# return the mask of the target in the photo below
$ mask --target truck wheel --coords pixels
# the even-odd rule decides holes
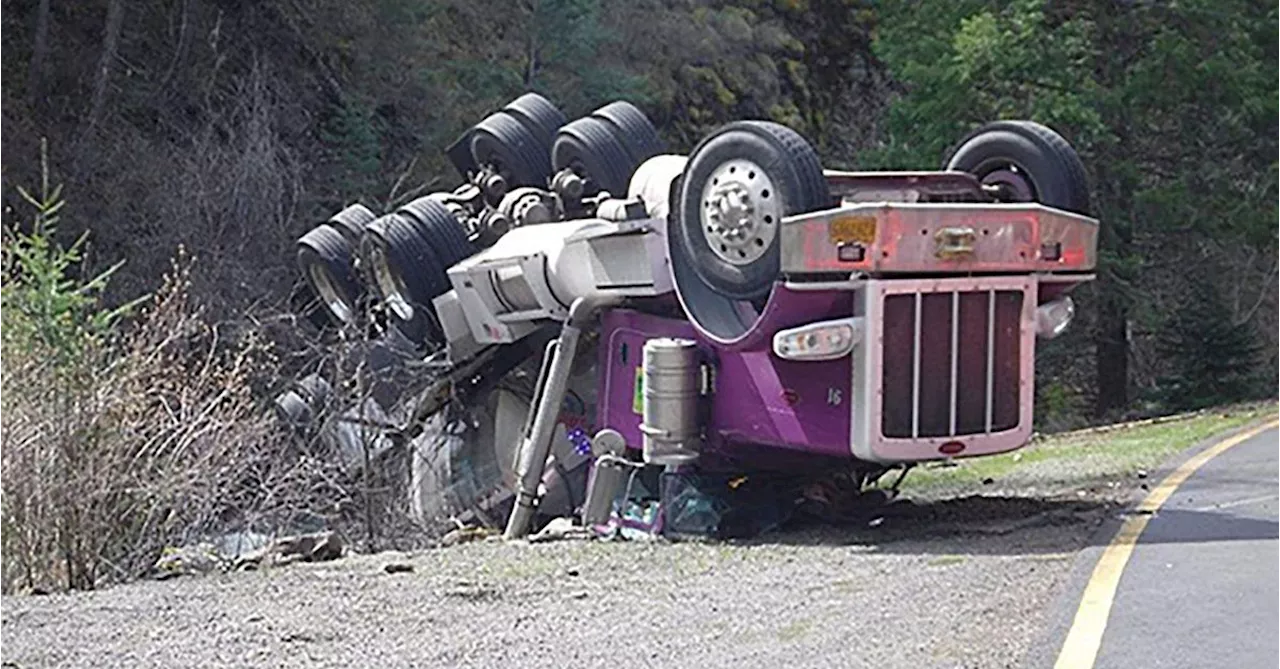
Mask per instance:
[[[625,195],[630,175],[634,167],[626,149],[612,131],[611,126],[597,118],[584,116],[561,128],[557,134],[551,153],[552,168],[557,173],[567,168],[575,172],[587,182],[583,193],[589,196],[603,190],[619,198]]]
[[[748,300],[766,296],[779,273],[780,254],[778,229],[784,216],[830,206],[829,191],[816,153],[798,133],[778,124],[756,121],[730,123],[702,141],[691,155],[684,172],[675,228],[681,243],[671,250],[684,256],[700,280],[718,294],[738,300]]]
[[[663,147],[656,130],[645,114],[629,102],[615,101],[596,110],[591,116],[599,119],[609,124],[614,134],[623,145],[631,159],[632,171],[652,156],[662,153]]]
[[[1014,201],[1033,202],[1084,215],[1091,215],[1089,189],[1083,165],[1077,153],[1064,138],[1050,128],[1033,121],[996,121],[981,127],[964,138],[944,161],[945,170],[970,172],[985,184],[1002,186],[1007,199]]]
[[[376,218],[375,214],[365,206],[357,203],[348,206],[327,220],[326,224],[338,231],[347,241],[351,248],[357,248],[362,237],[365,227]]]
[[[301,270],[333,319],[339,323],[350,323],[354,319],[357,304],[363,292],[355,276],[352,262],[353,258],[351,247],[346,238],[335,229],[326,225],[320,225],[310,231],[297,241],[297,259]]]
[[[779,276],[780,256],[778,229],[784,216],[831,207],[831,196],[816,154],[799,134],[777,123],[746,121],[725,125],[697,145],[680,178],[679,193],[668,229],[668,253],[679,299],[690,319],[704,335],[725,345],[740,341],[754,329],[759,320],[758,308]]]
[[[434,250],[437,257],[446,269],[475,252],[460,223],[451,211],[432,196],[428,195],[412,201],[402,206],[397,213],[408,217],[418,224],[421,238]]]
[[[568,121],[563,112],[543,96],[530,92],[517,98],[504,107],[504,111],[511,115],[532,132],[538,143],[538,147],[543,155],[549,156],[556,132]]]
[[[376,292],[387,309],[395,328],[416,346],[423,347],[438,343],[441,335],[430,301],[448,288],[445,267],[435,251],[422,237],[416,223],[400,214],[392,214],[378,219],[368,226],[361,247],[361,256]]]
[[[505,179],[508,187],[529,186],[545,187],[550,174],[550,166],[546,152],[541,146],[535,134],[512,115],[506,112],[500,111],[491,115],[475,126],[470,142],[471,153],[476,163],[481,166],[491,166]]]

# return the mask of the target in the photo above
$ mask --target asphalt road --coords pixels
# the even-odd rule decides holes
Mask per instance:
[[[1280,435],[1274,427],[1236,445],[1206,462],[1176,489],[1143,530],[1119,579],[1094,668],[1233,668],[1276,667],[1280,653],[1276,629],[1280,621],[1280,556],[1277,537],[1280,532],[1280,481],[1276,470],[1280,460]],[[1104,544],[1084,550],[1062,599],[1053,634],[1031,666],[1052,666]]]

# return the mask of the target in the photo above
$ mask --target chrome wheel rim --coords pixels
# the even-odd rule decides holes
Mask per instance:
[[[762,257],[774,243],[783,213],[782,201],[772,180],[758,165],[748,160],[737,159],[723,163],[714,170],[703,189],[700,226],[705,240],[711,251],[722,260],[736,266],[749,265]]]
[[[394,315],[404,321],[412,320],[415,314],[415,309],[406,296],[408,292],[401,279],[391,268],[390,263],[383,249],[377,245],[373,245],[370,252],[370,260],[376,285],[385,304],[390,308]]]
[[[339,320],[344,323],[350,322],[352,317],[352,309],[335,285],[329,271],[321,264],[311,264],[308,269],[314,288],[330,312]]]

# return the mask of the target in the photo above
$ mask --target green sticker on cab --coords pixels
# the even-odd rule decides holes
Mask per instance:
[[[643,372],[641,367],[637,367],[635,375],[633,401],[633,413],[643,415]]]

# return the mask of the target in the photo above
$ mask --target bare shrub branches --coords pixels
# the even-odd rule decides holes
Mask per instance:
[[[108,276],[72,280],[80,263],[79,244],[66,249],[54,242],[61,194],[44,180],[39,196],[26,197],[37,211],[31,234],[14,228],[5,230],[0,405],[0,487],[4,590],[87,588],[143,574],[167,546],[178,545],[235,527],[251,527],[265,521],[274,530],[299,513],[335,514],[351,493],[335,474],[336,466],[284,435],[262,407],[254,388],[278,376],[279,362],[257,330],[245,323],[211,324],[190,297],[193,261],[180,249],[160,287],[141,308],[107,310],[98,302]]]
[[[250,394],[246,379],[258,369],[266,350],[252,338],[226,343],[187,300],[189,264],[179,260],[150,305],[123,334],[75,342],[79,355],[50,367],[40,363],[55,354],[48,343],[38,339],[16,340],[9,336],[9,324],[32,315],[6,306],[3,409],[4,449],[0,456],[4,493],[5,586],[91,588],[102,581],[134,577],[150,564],[165,545],[194,530],[216,526],[225,510],[224,492],[237,486],[256,455],[268,452],[270,429]]]

